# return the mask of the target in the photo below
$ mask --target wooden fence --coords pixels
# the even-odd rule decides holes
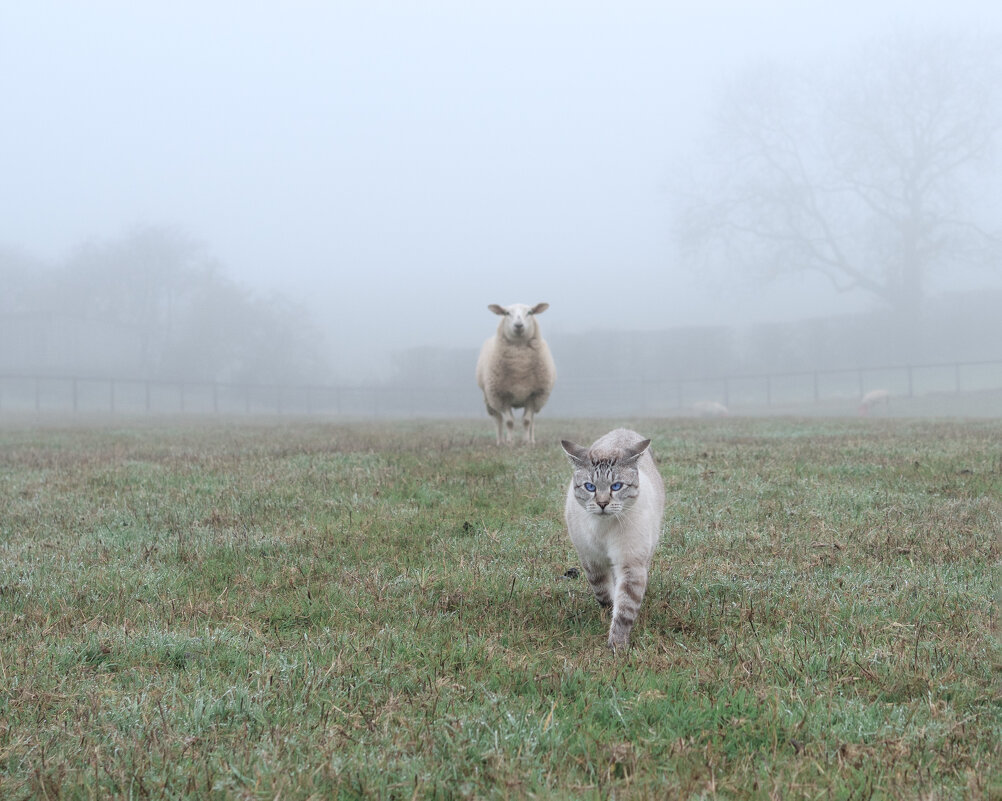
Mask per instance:
[[[1002,408],[994,408],[1002,394],[1002,360],[997,360],[673,379],[639,377],[620,380],[587,380],[573,376],[561,377],[547,407],[547,415],[570,417],[668,416],[694,413],[698,405],[711,401],[720,403],[734,414],[855,414],[858,400],[867,391],[879,388],[889,391],[893,408],[919,410],[932,398],[982,398],[978,414],[1002,415]],[[148,415],[166,414],[330,416],[348,418],[471,417],[484,415],[483,402],[474,383],[447,386],[357,385],[264,385],[51,375],[0,375],[0,413]]]

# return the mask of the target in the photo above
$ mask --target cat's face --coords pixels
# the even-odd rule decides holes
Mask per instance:
[[[587,512],[598,515],[617,515],[625,511],[632,503],[638,495],[638,471],[635,467],[629,468],[620,466],[615,463],[602,461],[588,469],[575,469],[573,478],[574,494],[577,501]]]
[[[611,453],[593,454],[568,442],[562,443],[574,467],[572,483],[574,497],[583,510],[596,515],[618,515],[628,510],[639,495],[639,472],[636,462],[640,455],[646,448],[649,440],[639,452],[623,450]]]

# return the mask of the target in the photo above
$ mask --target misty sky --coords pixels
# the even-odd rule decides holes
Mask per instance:
[[[658,328],[864,308],[867,300],[833,296],[826,285],[803,280],[759,293],[732,292],[698,281],[672,262],[669,177],[694,146],[722,84],[757,59],[797,62],[830,51],[835,59],[866,39],[896,29],[1002,32],[1002,11],[996,2],[705,0],[701,2],[354,2],[50,2],[5,3],[0,15],[0,87],[4,123],[0,132],[0,243],[55,262],[87,239],[114,239],[136,224],[173,225],[204,241],[231,277],[258,288],[277,288],[310,302],[324,326],[361,355],[367,338],[384,351],[419,344],[477,346],[495,327],[486,304],[549,301],[544,330],[577,331],[600,327]]]

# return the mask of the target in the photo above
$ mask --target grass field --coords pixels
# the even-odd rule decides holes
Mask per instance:
[[[576,561],[561,520],[569,469],[557,440],[591,441],[614,423],[539,419],[537,448],[496,449],[487,417],[481,421],[370,424],[166,422],[80,428],[0,427],[0,798],[31,798],[785,798],[1002,799],[1002,651],[999,612],[1002,541],[1002,422],[768,419],[626,421],[652,438],[669,496],[664,531],[630,652],[613,656],[604,646],[608,620],[582,578],[563,578]]]

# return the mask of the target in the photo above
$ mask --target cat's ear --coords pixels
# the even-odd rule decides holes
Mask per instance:
[[[497,315],[501,316],[505,316],[507,313],[505,308],[497,304],[490,304],[487,308],[491,311]]]
[[[588,450],[566,440],[561,440],[561,446],[570,459],[572,463],[578,466],[585,467],[589,464]]]
[[[620,460],[620,464],[633,464],[649,447],[651,443],[651,439],[645,439],[631,448],[625,449],[625,457]]]
[[[533,314],[539,314],[543,312],[549,308],[549,304],[545,302],[542,302],[535,305],[530,311]]]

